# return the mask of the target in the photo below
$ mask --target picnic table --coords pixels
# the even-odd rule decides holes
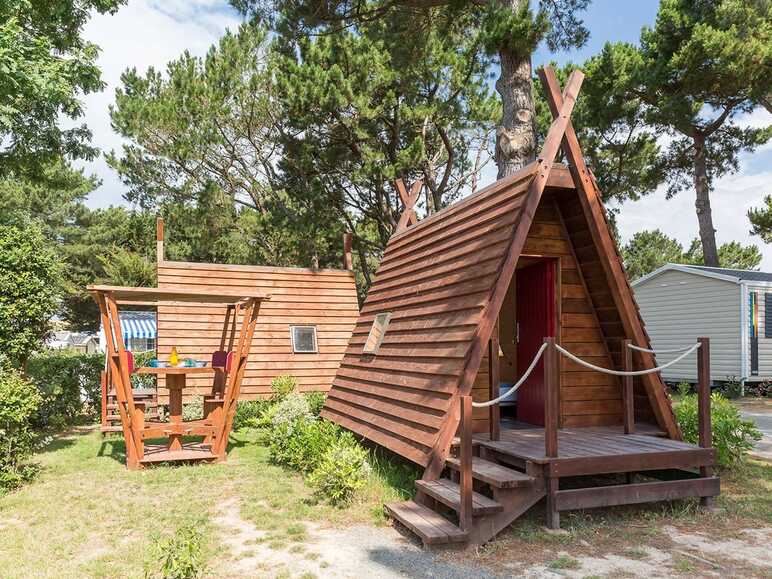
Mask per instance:
[[[184,461],[202,461],[215,462],[226,458],[227,444],[261,302],[271,298],[267,294],[252,292],[211,291],[192,289],[138,288],[117,286],[93,285],[87,288],[99,306],[107,344],[106,357],[117,395],[121,426],[126,444],[127,468],[138,469],[152,463]],[[241,317],[235,349],[230,352],[214,352],[211,365],[203,367],[174,366],[170,367],[144,367],[133,369],[133,357],[125,348],[118,315],[118,304],[147,305],[191,303],[224,305],[224,328],[228,328],[232,314],[234,338],[236,333],[236,323]],[[165,376],[165,385],[169,392],[169,422],[146,421],[144,403],[134,400],[130,379],[131,373]],[[203,419],[183,422],[182,409],[187,375],[211,374],[213,378],[212,395],[205,397]],[[165,437],[169,441],[164,444],[150,444],[145,441]],[[184,442],[183,437],[202,437],[200,442]]]

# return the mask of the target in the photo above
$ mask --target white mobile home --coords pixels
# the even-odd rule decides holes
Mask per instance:
[[[763,272],[687,265],[668,264],[637,280],[632,284],[639,307],[654,349],[664,350],[694,343],[697,337],[706,336],[711,339],[711,378],[715,381],[741,380],[752,381],[772,380],[772,274]],[[663,371],[663,377],[667,382],[696,381],[696,353]],[[667,362],[673,356],[662,356],[658,363]]]

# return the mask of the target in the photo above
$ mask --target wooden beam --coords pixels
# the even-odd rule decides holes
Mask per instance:
[[[472,399],[469,395],[461,397],[461,427],[459,451],[460,465],[460,494],[459,525],[463,532],[468,532],[472,529],[473,509],[472,448],[473,421],[472,416]]]
[[[600,256],[601,263],[626,334],[637,344],[651,346],[645,332],[622,264],[613,239],[610,234],[599,192],[592,179],[583,157],[577,136],[569,119],[562,137],[561,145],[568,160],[581,203],[590,226],[591,234]],[[681,434],[663,384],[658,375],[645,375],[642,379],[659,425],[671,439],[682,439]],[[561,94],[558,81],[553,69],[546,67],[539,72],[553,117],[557,119],[566,97]],[[652,354],[640,352],[644,367],[654,367],[655,363]]]
[[[625,434],[633,434],[635,431],[634,406],[634,385],[632,376],[625,376],[622,378],[623,384],[623,416],[624,430]],[[621,340],[623,363],[623,370],[626,372],[631,372],[633,368],[631,345],[632,341],[628,339]]]
[[[452,412],[440,431],[429,462],[423,476],[424,480],[432,480],[438,477],[444,468],[450,445],[458,424],[458,397],[470,393],[484,353],[516,268],[517,262],[528,235],[529,230],[551,172],[562,138],[570,119],[584,76],[580,70],[574,70],[571,75],[566,86],[566,96],[560,109],[560,114],[556,116],[550,127],[541,153],[536,163],[534,175],[525,194],[526,198],[512,232],[512,237],[496,281],[481,317],[455,393],[452,402],[455,413]]]
[[[712,497],[718,495],[720,491],[720,482],[716,476],[706,478],[630,484],[560,491],[557,494],[556,501],[558,511],[574,510],[670,500],[692,497]]]
[[[420,193],[422,185],[422,180],[418,180],[414,182],[409,193],[407,191],[401,178],[395,181],[396,188],[403,203],[404,207],[396,228],[395,233],[402,231],[408,227],[417,223],[417,215],[414,208]]]
[[[607,456],[572,458],[554,460],[546,467],[549,475],[562,477],[653,470],[672,469],[687,469],[715,464],[715,449],[697,449],[688,450],[653,452]]]
[[[559,409],[559,383],[560,369],[558,353],[555,347],[555,337],[548,337],[543,341],[548,345],[544,355],[544,384],[545,392],[544,413],[545,427],[544,431],[545,437],[545,455],[550,458],[558,457],[558,431]]]
[[[489,399],[496,399],[500,394],[500,378],[499,351],[500,347],[499,338],[499,325],[497,321],[489,343]],[[500,404],[495,404],[489,407],[489,432],[491,440],[500,440]]]
[[[697,366],[698,382],[698,432],[699,446],[707,449],[712,448],[711,399],[710,376],[710,340],[706,337],[701,337],[697,339],[699,344]],[[700,476],[707,477],[712,475],[712,465],[704,465],[700,467]],[[709,508],[713,506],[712,497],[704,496],[701,499],[701,505]]]
[[[351,232],[346,232],[343,236],[343,268],[350,271],[353,269],[352,241],[353,237]]]
[[[164,260],[164,219],[161,217],[157,217],[156,226],[156,243],[157,265],[163,264]]]

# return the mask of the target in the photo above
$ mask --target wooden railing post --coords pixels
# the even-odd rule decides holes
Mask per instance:
[[[634,407],[634,385],[632,376],[624,376],[622,380],[623,382],[623,408],[624,430],[624,434],[634,434],[635,430]],[[624,339],[621,344],[622,348],[623,370],[626,372],[631,372],[633,368],[632,350],[629,346],[633,343],[630,339]]]
[[[699,337],[700,346],[698,350],[697,363],[698,387],[697,391],[698,401],[698,434],[699,446],[703,448],[712,448],[711,402],[710,375],[710,340],[706,337]],[[712,475],[712,466],[701,466],[700,471],[701,476],[708,477]],[[701,497],[701,505],[711,507],[713,503],[713,497]]]
[[[470,531],[472,527],[473,508],[472,495],[473,491],[472,468],[472,396],[462,396],[460,400],[461,430],[459,453],[460,469],[460,498],[459,521],[460,528],[464,531]]]
[[[491,339],[489,343],[489,399],[496,399],[500,394],[500,384],[499,351],[499,341],[498,322],[494,327]],[[489,432],[491,441],[495,441],[500,439],[500,404],[495,404],[489,407]]]
[[[558,433],[559,411],[559,360],[554,337],[549,337],[544,339],[548,346],[544,354],[545,409],[544,413],[545,427],[545,449],[547,457],[554,458],[558,456]]]

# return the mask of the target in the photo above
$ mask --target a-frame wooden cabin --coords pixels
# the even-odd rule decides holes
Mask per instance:
[[[540,71],[554,118],[539,158],[514,174],[417,223],[413,207],[418,191],[400,191],[406,208],[397,230],[389,241],[322,413],[326,418],[426,468],[415,501],[386,505],[392,516],[417,533],[427,543],[479,543],[488,540],[543,497],[548,499],[548,525],[559,526],[558,511],[693,496],[709,497],[718,493],[718,480],[710,475],[715,451],[682,442],[669,397],[657,372],[629,379],[594,371],[560,356],[553,344],[517,394],[516,416],[502,421],[499,405],[475,409],[471,442],[471,399],[480,402],[499,396],[499,383],[513,383],[522,375],[547,337],[594,365],[611,369],[654,368],[653,354],[625,347],[629,344],[651,348],[608,225],[597,186],[583,159],[570,117],[584,75],[575,70],[562,95],[553,70]],[[626,472],[627,484],[597,489],[559,490],[560,477]],[[666,470],[674,481],[634,482],[633,473]],[[554,163],[561,146],[568,165]],[[709,421],[702,423],[708,434],[702,446],[710,447]],[[707,364],[708,347],[705,343],[699,358]],[[462,421],[460,457],[457,435]],[[686,471],[700,467],[700,475]]]

